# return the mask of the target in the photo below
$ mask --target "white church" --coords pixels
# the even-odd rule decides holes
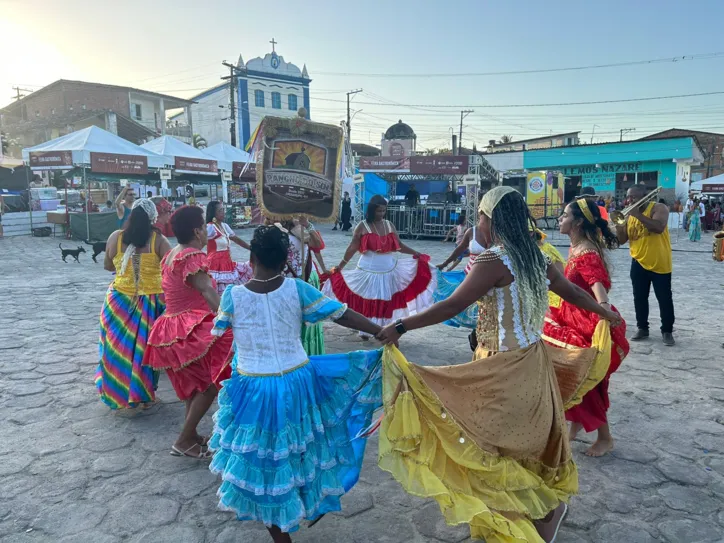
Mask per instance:
[[[309,85],[311,81],[305,64],[301,70],[294,64],[286,62],[275,50],[277,42],[272,38],[272,52],[266,54],[263,58],[257,57],[245,63],[240,55],[237,64],[235,85],[236,89],[236,147],[244,148],[257,126],[265,116],[289,117],[297,115],[298,110],[303,106],[306,110],[308,119],[310,114],[310,102]],[[190,98],[195,102],[190,108],[194,132],[204,138],[209,146],[219,142],[231,143],[230,120],[230,88],[228,81]],[[171,123],[178,121],[180,125],[189,124],[184,112],[170,118]]]

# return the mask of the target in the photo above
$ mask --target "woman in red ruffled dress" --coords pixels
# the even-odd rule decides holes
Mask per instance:
[[[605,307],[619,313],[609,302],[608,293],[611,287],[610,275],[604,250],[617,248],[618,242],[616,236],[609,228],[608,223],[601,216],[598,206],[592,201],[582,198],[568,204],[559,220],[560,232],[570,237],[571,247],[565,273],[567,279],[585,290]],[[606,415],[610,404],[608,393],[610,375],[615,372],[629,351],[629,344],[626,338],[626,324],[623,320],[620,325],[611,327],[612,348],[610,365],[606,376],[595,388],[585,395],[582,402],[566,412],[566,419],[571,423],[569,439],[573,440],[582,429],[589,433],[597,430],[597,440],[586,452],[587,456],[601,457],[613,449],[614,443]],[[543,340],[558,347],[590,347],[595,328],[601,318],[595,314],[585,311],[563,300],[559,307],[550,307],[543,329]]]
[[[166,311],[154,324],[149,336],[143,363],[157,371],[165,370],[179,399],[186,402],[186,412],[183,428],[170,453],[175,456],[185,456],[202,459],[211,457],[207,444],[208,439],[197,434],[197,426],[212,404],[217,394],[214,379],[233,354],[232,349],[233,337],[231,333],[220,336],[210,335],[220,300],[214,281],[208,273],[207,256],[202,250],[207,241],[207,233],[202,208],[185,206],[175,212],[171,218],[171,226],[179,244],[161,261],[162,286],[166,301]]]
[[[393,225],[385,219],[387,202],[381,195],[374,195],[368,204],[365,219],[358,225],[342,260],[325,283],[323,291],[326,296],[338,300],[375,323],[384,326],[396,320],[421,311],[432,305],[437,282],[436,270],[430,263],[429,256],[418,253],[401,242]],[[358,250],[361,254],[356,269],[342,273],[343,269]],[[412,255],[413,259],[398,259],[398,253]],[[362,339],[369,338],[360,332]]]
[[[231,256],[231,241],[245,249],[250,250],[249,245],[235,234],[229,225],[223,222],[225,213],[223,204],[219,201],[212,201],[207,205],[206,214],[208,245],[207,249],[209,272],[216,282],[218,294],[222,295],[227,285],[240,285],[245,283],[252,277],[253,273],[249,262],[234,262]]]

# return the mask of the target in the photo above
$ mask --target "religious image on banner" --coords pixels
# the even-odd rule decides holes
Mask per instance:
[[[259,202],[265,216],[278,221],[303,216],[324,222],[334,222],[338,214],[341,184],[340,173],[343,149],[343,132],[340,127],[312,122],[300,116],[291,118],[264,117],[260,127],[258,137],[257,179]]]

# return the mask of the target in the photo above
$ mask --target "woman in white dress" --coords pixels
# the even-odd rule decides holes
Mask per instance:
[[[421,254],[402,243],[393,225],[385,219],[387,202],[381,195],[374,195],[368,204],[365,220],[358,225],[342,260],[323,287],[325,295],[338,300],[379,325],[389,324],[395,320],[423,310],[432,305],[437,282],[436,270],[430,263],[430,256]],[[342,273],[344,268],[357,251],[361,253],[356,269]],[[412,255],[413,259],[398,259],[398,253]],[[361,334],[364,340],[367,335]]]

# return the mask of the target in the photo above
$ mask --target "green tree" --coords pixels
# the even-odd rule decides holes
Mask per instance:
[[[204,149],[208,146],[206,141],[204,137],[203,137],[199,134],[194,134],[193,137],[193,146],[196,148],[200,149]]]
[[[512,141],[512,136],[510,135],[503,135],[501,138],[500,142],[504,144],[511,143]]]

